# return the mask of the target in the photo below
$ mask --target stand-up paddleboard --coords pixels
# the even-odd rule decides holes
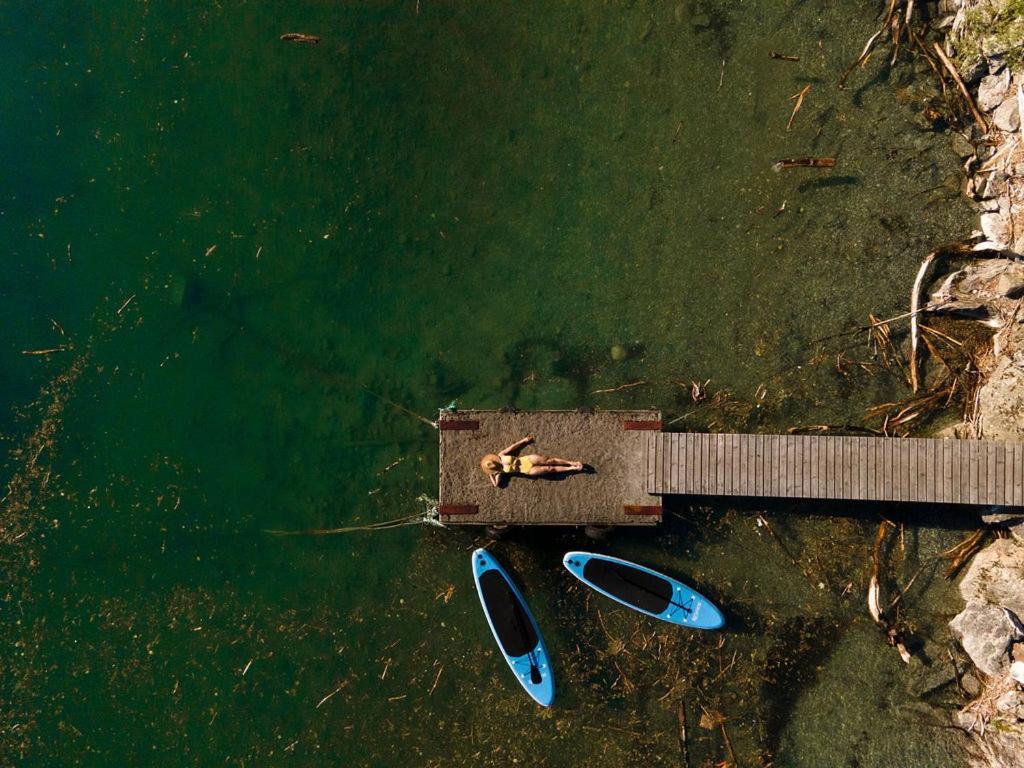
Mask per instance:
[[[625,606],[662,620],[683,626],[702,629],[719,629],[725,622],[719,609],[706,598],[675,579],[634,563],[605,555],[574,551],[566,554],[562,563],[575,576],[590,587]]]
[[[535,620],[519,591],[500,564],[485,549],[477,549],[471,557],[476,587],[487,620],[500,650],[522,686],[537,703],[546,707],[552,703],[554,696],[554,681],[547,651]]]

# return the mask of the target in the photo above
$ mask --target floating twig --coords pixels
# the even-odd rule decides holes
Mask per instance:
[[[773,59],[778,60],[789,62],[799,62],[801,57],[797,56],[788,55],[777,52],[773,50],[769,52],[769,57]]]
[[[923,282],[929,268],[937,255],[938,251],[931,251],[921,263],[913,285],[910,310],[910,333],[911,347],[909,364],[911,389],[915,394],[919,389],[918,373],[918,364],[917,360],[919,333],[919,319],[918,315],[920,304],[920,293]]]
[[[315,709],[318,709],[325,703],[334,696],[341,691],[348,685],[348,681],[344,681],[341,685],[331,692],[322,698],[316,705]]]
[[[136,297],[136,294],[133,294],[127,298],[118,309],[116,314],[120,316],[123,312],[131,303]]]
[[[320,41],[320,37],[318,36],[301,33],[285,33],[280,36],[280,40],[305,44],[318,44]]]
[[[22,350],[22,355],[35,356],[44,356],[59,352],[67,351],[71,349],[71,345],[66,344],[55,347],[31,350]]]
[[[592,391],[592,394],[601,394],[612,393],[647,384],[650,383],[646,380],[639,380],[637,381],[625,384],[612,388],[601,389]]]
[[[776,172],[787,169],[796,168],[830,168],[835,167],[836,163],[835,158],[827,157],[798,157],[794,158],[785,158],[773,164],[772,170]]]
[[[796,102],[794,106],[786,128],[787,132],[791,127],[797,114],[801,108],[804,100],[807,94],[811,89],[812,85],[808,83],[801,91],[790,98],[790,100],[796,99]]]
[[[439,680],[444,669],[444,664],[441,664],[434,681],[428,693],[428,696],[431,696],[437,687]]]
[[[867,42],[859,57],[844,71],[839,80],[838,87],[841,89],[845,88],[845,83],[850,74],[859,66],[866,62],[870,54],[872,49],[884,30],[884,27],[870,37]]]

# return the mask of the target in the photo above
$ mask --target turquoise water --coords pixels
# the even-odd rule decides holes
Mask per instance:
[[[0,4],[4,176],[0,236],[8,267],[0,278],[0,414],[10,491],[4,502],[3,761],[33,765],[323,765],[678,764],[677,702],[687,701],[693,763],[727,758],[719,729],[699,728],[700,706],[721,712],[740,763],[787,765],[947,764],[934,728],[912,712],[899,661],[863,615],[863,586],[877,512],[775,508],[771,517],[812,577],[800,572],[757,527],[755,510],[677,508],[660,531],[622,534],[608,548],[681,574],[727,609],[735,627],[723,637],[680,635],[586,599],[560,571],[560,553],[582,541],[576,532],[520,534],[494,548],[520,579],[558,659],[559,706],[540,713],[516,690],[494,652],[472,590],[467,553],[479,542],[472,531],[413,528],[359,536],[274,538],[263,529],[309,529],[383,520],[424,510],[436,489],[436,432],[387,401],[427,416],[453,399],[467,407],[659,407],[682,428],[782,429],[796,424],[862,422],[865,406],[905,394],[895,377],[838,374],[833,357],[847,341],[816,341],[877,315],[899,314],[923,253],[970,230],[972,217],[957,195],[957,158],[916,117],[929,86],[876,60],[842,92],[834,82],[874,28],[870,7],[803,2],[444,5],[420,4]],[[915,618],[924,636],[943,623],[944,582],[922,576]],[[902,573],[958,537],[956,532],[924,527]],[[836,169],[771,172],[775,160],[805,154],[836,156]],[[691,380],[732,394],[726,408],[691,403]],[[794,93],[813,85],[791,131],[786,130]],[[322,36],[315,47],[279,42],[291,30]],[[802,56],[797,64],[769,59],[769,50]],[[848,354],[862,359],[870,350],[856,338]],[[594,392],[641,380],[648,383],[615,393]]]

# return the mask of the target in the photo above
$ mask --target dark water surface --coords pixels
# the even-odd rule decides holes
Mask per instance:
[[[841,92],[834,83],[874,29],[872,4],[795,1],[643,3],[110,3],[0,3],[0,195],[0,422],[5,458],[2,714],[1,762],[25,765],[599,765],[679,765],[677,706],[686,701],[692,764],[728,758],[717,711],[741,765],[949,765],[934,716],[911,696],[910,676],[864,614],[867,559],[880,510],[774,507],[770,519],[802,565],[797,568],[756,522],[757,509],[675,507],[661,530],[621,534],[607,548],[676,573],[726,609],[726,633],[682,633],[584,595],[561,569],[560,554],[583,543],[577,532],[520,534],[495,546],[530,598],[556,662],[557,706],[541,712],[518,689],[495,652],[471,585],[472,533],[425,528],[323,537],[273,538],[262,530],[334,527],[424,512],[436,490],[436,432],[388,401],[428,417],[454,399],[464,407],[661,407],[678,428],[776,430],[800,423],[863,422],[865,406],[905,394],[894,376],[836,372],[835,347],[814,340],[904,308],[917,263],[929,249],[970,231],[971,217],[957,195],[957,158],[917,118],[926,85],[876,59]],[[949,587],[928,568],[907,600],[917,630],[940,639]],[[902,579],[959,536],[957,519],[908,530],[898,558]],[[836,169],[771,172],[776,159],[799,155],[837,156]],[[690,380],[733,393],[724,409],[690,402]],[[290,30],[321,35],[315,47],[277,41]],[[813,85],[791,131],[786,130],[794,93]],[[643,379],[650,383],[608,395],[594,392]],[[799,64],[769,59],[770,49],[801,56]]]

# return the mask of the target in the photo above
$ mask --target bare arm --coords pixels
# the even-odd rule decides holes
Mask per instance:
[[[490,475],[490,482],[496,489],[499,485],[500,479],[500,474],[495,473]]]
[[[533,441],[533,435],[527,435],[527,436],[510,445],[498,453],[498,456],[504,456],[518,450]]]

